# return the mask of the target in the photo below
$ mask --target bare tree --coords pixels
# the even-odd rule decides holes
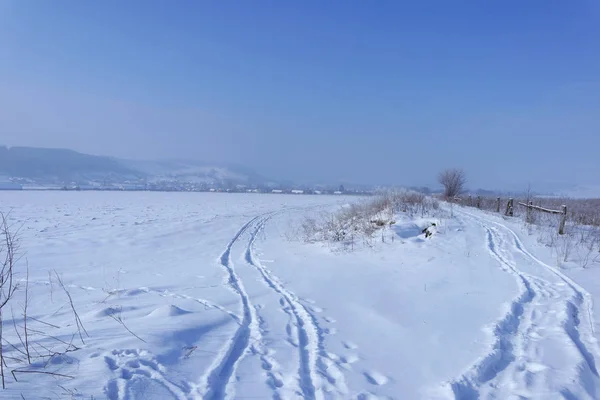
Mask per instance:
[[[438,177],[438,182],[444,186],[444,197],[448,199],[452,199],[458,195],[463,191],[466,181],[466,177],[464,171],[456,168],[448,169],[441,172]]]

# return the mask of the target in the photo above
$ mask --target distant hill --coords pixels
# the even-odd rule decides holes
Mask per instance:
[[[65,149],[53,149],[22,147],[13,147],[9,148],[2,146],[0,150],[0,175],[31,180],[37,182],[57,183],[91,181],[101,180],[110,175],[118,176],[124,179],[138,179],[143,176],[139,172],[127,167],[117,159],[106,157],[88,155]]]
[[[85,154],[70,150],[42,148],[0,146],[0,181],[14,181],[24,184],[51,185],[68,185],[72,184],[97,186],[121,184],[143,184],[166,181],[205,184],[233,185],[240,184],[268,184],[267,179],[246,168],[238,166],[213,165],[196,161],[137,161]]]

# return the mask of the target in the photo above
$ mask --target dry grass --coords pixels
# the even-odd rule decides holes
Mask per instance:
[[[514,209],[514,216],[526,218],[526,208],[516,205],[520,202],[526,203],[532,201],[533,205],[556,210],[560,210],[562,205],[566,205],[568,209],[568,214],[567,219],[571,224],[593,226],[600,227],[600,199],[584,199],[562,198],[534,197],[529,197],[525,196],[514,197],[515,208]],[[480,202],[480,209],[491,211],[496,211],[497,207],[497,198],[493,197],[481,197]],[[463,196],[457,201],[460,205],[477,207],[477,196],[473,196],[470,201],[469,196]],[[500,211],[504,212],[508,198],[501,198],[501,204]]]
[[[561,266],[568,262],[573,262],[584,268],[596,263],[600,263],[600,199],[582,199],[537,197],[525,195],[519,197],[514,197],[514,217],[522,219],[529,234],[538,233],[538,242],[551,248],[556,257],[557,265]],[[567,205],[567,220],[566,229],[563,235],[558,235],[558,227],[561,216],[535,211],[528,213],[526,207],[518,205],[519,202],[524,203],[532,202],[536,206],[554,210],[561,210],[562,205]],[[497,197],[475,197],[464,196],[455,201],[464,206],[478,207],[484,210],[497,212]],[[501,198],[500,213],[504,215],[508,198]]]
[[[371,247],[376,239],[376,233],[384,230],[395,224],[395,214],[404,213],[411,217],[419,216],[424,217],[439,212],[439,204],[437,200],[420,193],[409,191],[390,191],[381,193],[375,197],[363,202],[346,206],[333,213],[323,213],[315,217],[306,218],[300,225],[300,238],[306,242],[318,242],[341,243],[353,249],[356,243]],[[381,240],[385,242],[385,237],[382,232]]]

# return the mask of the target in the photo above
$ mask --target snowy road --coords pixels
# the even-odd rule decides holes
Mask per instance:
[[[492,333],[494,343],[489,353],[485,354],[465,373],[450,384],[455,399],[556,398],[560,396],[567,399],[597,399],[599,378],[596,363],[598,348],[593,330],[590,296],[585,290],[554,268],[540,261],[526,249],[514,231],[502,224],[462,210],[459,215],[465,226],[475,223],[481,226],[485,233],[482,239],[490,256],[502,270],[514,277],[520,289],[520,294],[511,304],[505,316],[495,324]],[[226,394],[233,398],[235,393],[235,384],[232,379],[236,366],[251,346],[253,353],[261,356],[263,370],[268,371],[267,380],[276,397],[286,398],[294,393],[281,392],[282,382],[278,373],[273,371],[276,361],[269,356],[270,352],[264,338],[265,331],[259,327],[269,324],[260,314],[261,304],[255,305],[244,290],[242,281],[236,274],[231,261],[231,247],[245,231],[251,231],[245,250],[245,262],[256,269],[265,285],[280,297],[280,306],[291,319],[286,326],[288,340],[298,348],[298,387],[295,394],[304,398],[343,398],[348,392],[343,372],[324,348],[323,337],[316,318],[299,300],[297,295],[282,285],[254,254],[253,246],[258,234],[270,218],[268,214],[253,219],[239,231],[229,244],[221,259],[222,265],[227,269],[232,289],[239,295],[244,317],[241,325],[220,362],[207,379],[202,398],[221,398]],[[331,384],[323,386],[323,381]]]
[[[198,391],[192,398],[207,399],[234,398],[237,393],[252,391],[256,396],[256,390],[248,389],[236,390],[237,379],[235,375],[239,365],[247,355],[252,355],[260,357],[260,367],[254,371],[263,370],[265,382],[273,391],[268,397],[319,399],[324,398],[324,391],[331,397],[341,397],[348,394],[343,375],[323,347],[323,333],[319,327],[316,318],[308,307],[303,304],[296,294],[279,281],[260,261],[255,255],[254,244],[258,236],[274,213],[270,212],[254,217],[242,226],[228,244],[220,258],[220,263],[226,271],[229,286],[239,297],[239,307],[243,318],[236,332],[221,351],[220,355],[203,379]],[[292,376],[285,388],[281,367],[273,356],[276,351],[268,345],[274,342],[275,338],[284,334],[284,328],[287,340],[297,351],[297,361],[296,378]],[[287,316],[287,321],[281,316],[263,315],[261,311],[266,297],[270,297],[273,303],[277,302],[281,311]],[[258,300],[252,299],[244,287],[248,284],[256,286],[257,282],[267,290],[268,294],[264,295]],[[240,254],[245,268],[252,267],[253,271],[246,271],[247,276],[243,279],[238,274],[231,254],[236,252]],[[280,332],[271,333],[270,326],[280,326]]]
[[[556,269],[542,262],[526,249],[515,232],[505,225],[461,210],[460,217],[483,225],[486,232],[486,245],[491,257],[497,260],[499,266],[517,280],[521,293],[512,303],[505,317],[496,324],[493,330],[495,342],[490,352],[451,385],[456,399],[498,399],[519,398],[554,399],[560,397],[567,399],[597,399],[599,379],[596,363],[599,354],[597,342],[594,333],[590,295],[582,288]]]

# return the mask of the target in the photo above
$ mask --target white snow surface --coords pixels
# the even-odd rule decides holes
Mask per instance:
[[[306,215],[334,209],[359,198],[246,194],[55,192],[4,192],[0,207],[21,230],[21,249],[30,267],[29,327],[69,342],[77,330],[67,298],[52,276],[55,270],[67,286],[87,334],[84,345],[75,337],[79,350],[51,358],[43,370],[74,377],[70,379],[38,374],[20,374],[16,383],[10,376],[0,398],[165,399],[379,399],[600,399],[597,365],[599,357],[592,299],[600,297],[600,274],[593,269],[569,272],[572,278],[553,268],[550,252],[525,233],[517,222],[471,209],[454,209],[454,217],[439,220],[432,238],[425,238],[421,230],[429,221],[398,216],[398,223],[384,234],[385,243],[350,251],[292,240],[297,223]],[[14,323],[5,317],[4,332]],[[57,343],[38,335],[31,339]]]

